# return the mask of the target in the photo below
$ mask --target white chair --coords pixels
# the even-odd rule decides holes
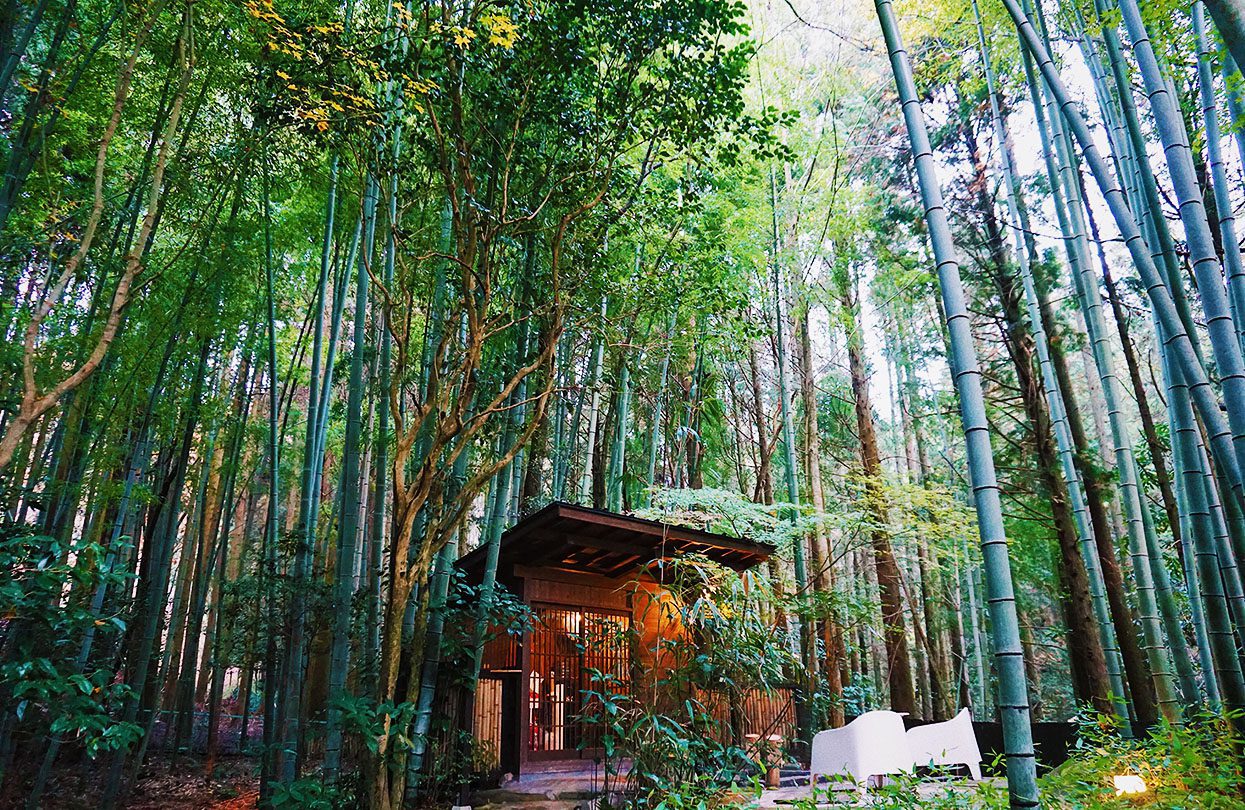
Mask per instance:
[[[910,728],[906,734],[908,747],[914,764],[937,766],[960,765],[967,766],[974,780],[981,780],[981,754],[973,731],[971,714],[968,708],[964,708],[951,720]]]
[[[822,731],[813,736],[810,761],[810,781],[815,787],[819,777],[847,776],[863,789],[869,778],[913,771],[913,762],[901,714],[884,710],[867,712],[841,728]]]

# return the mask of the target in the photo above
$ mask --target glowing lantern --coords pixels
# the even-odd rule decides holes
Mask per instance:
[[[1147,787],[1141,776],[1135,775],[1128,774],[1124,775],[1115,775],[1112,777],[1115,790],[1117,796],[1141,794],[1146,792]]]

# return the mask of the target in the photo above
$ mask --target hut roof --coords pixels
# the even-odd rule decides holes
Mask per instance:
[[[499,551],[499,571],[515,564],[553,568],[616,577],[643,567],[653,560],[688,554],[700,554],[723,565],[742,571],[764,561],[776,551],[773,545],[562,502],[555,502],[522,519],[502,535]],[[457,565],[474,579],[481,576],[487,560],[488,547],[481,545],[460,559]]]

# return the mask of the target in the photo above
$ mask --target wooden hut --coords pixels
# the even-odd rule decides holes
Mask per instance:
[[[473,735],[495,751],[494,767],[514,775],[570,765],[601,756],[593,729],[578,723],[593,670],[610,674],[632,687],[662,667],[660,639],[682,632],[670,610],[659,609],[665,595],[660,580],[664,567],[652,564],[695,553],[741,572],[766,560],[775,550],[766,544],[556,501],[519,522],[501,537],[496,579],[529,606],[534,616],[533,629],[521,638],[502,635],[486,645],[472,716]],[[776,728],[790,712],[789,696],[759,695],[749,708],[749,727],[758,733]],[[480,583],[487,563],[488,549],[480,546],[457,562],[470,583]]]

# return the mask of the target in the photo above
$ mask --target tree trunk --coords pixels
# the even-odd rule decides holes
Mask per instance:
[[[887,665],[887,680],[892,711],[918,714],[904,611],[904,590],[903,577],[893,551],[890,534],[884,527],[889,523],[888,507],[868,381],[869,377],[861,337],[855,278],[849,272],[840,289],[847,337],[847,349],[867,507],[875,524],[870,537],[877,574]]]
[[[809,304],[806,300],[800,307],[799,329],[800,357],[800,386],[804,442],[804,468],[811,503],[816,514],[823,514],[826,508],[822,477],[815,362],[812,347]],[[845,717],[842,697],[844,684],[842,675],[845,655],[841,624],[833,611],[820,619],[819,634],[824,650],[824,660],[821,669],[831,701],[828,718],[831,726],[836,728],[844,725]],[[814,589],[827,595],[834,593],[834,561],[824,528],[818,525],[810,538],[810,560]]]
[[[925,122],[922,116],[909,58],[901,40],[890,0],[875,0],[875,6],[882,28],[916,166],[925,217],[935,258],[952,353],[949,359],[958,394],[978,521],[995,643],[995,654],[999,678],[999,705],[1002,722],[1010,806],[1017,809],[1040,806],[1024,662],[998,484],[995,473],[981,382],[960,273]]]

